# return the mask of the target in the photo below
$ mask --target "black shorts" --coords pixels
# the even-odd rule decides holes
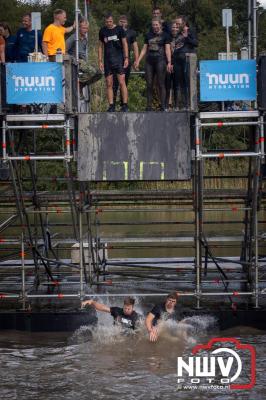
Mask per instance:
[[[104,66],[104,71],[105,77],[107,77],[111,75],[121,75],[125,74],[125,70],[123,64],[124,66],[124,61],[122,60],[117,60],[117,62],[111,62],[105,61]]]

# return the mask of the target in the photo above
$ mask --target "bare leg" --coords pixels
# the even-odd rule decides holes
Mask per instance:
[[[124,105],[128,103],[128,92],[125,80],[125,74],[121,74],[120,76],[118,73],[117,77],[120,87],[121,94]]]
[[[113,104],[113,75],[110,75],[106,77],[106,83],[107,95],[107,99],[109,103],[109,104]]]

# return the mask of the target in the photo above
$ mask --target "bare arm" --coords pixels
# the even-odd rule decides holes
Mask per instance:
[[[99,69],[103,72],[104,67],[103,66],[103,44],[100,40],[98,46],[98,59]]]
[[[5,45],[3,44],[4,45],[0,45],[0,61],[1,63],[5,63]]]
[[[147,329],[149,334],[149,339],[152,343],[153,342],[157,341],[158,337],[158,331],[157,327],[153,326],[152,324],[155,317],[151,312],[149,312],[146,318],[145,323]]]
[[[110,307],[107,306],[101,303],[99,303],[93,300],[87,300],[82,302],[82,307],[87,306],[85,305],[90,305],[94,307],[97,311],[106,312],[110,313]]]
[[[43,53],[47,58],[48,56],[48,43],[43,41],[42,43],[42,47]]]
[[[139,49],[137,41],[136,40],[133,44],[134,61],[134,62],[138,62],[137,61],[139,57]]]
[[[144,45],[139,56],[137,61],[135,63],[135,68],[138,68],[141,61],[146,54],[147,52],[148,45],[146,44],[144,44]]]
[[[127,68],[129,63],[128,54],[128,45],[127,40],[126,38],[122,38],[123,51],[124,57],[124,68]]]
[[[72,26],[65,28],[65,33],[69,33],[73,31],[75,28],[75,21]]]
[[[167,71],[171,73],[172,72],[171,57],[171,48],[170,44],[165,44],[165,49],[167,61]]]

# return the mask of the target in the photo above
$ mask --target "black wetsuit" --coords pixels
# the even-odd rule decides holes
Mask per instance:
[[[135,43],[136,42],[137,34],[135,31],[129,28],[130,29],[125,30],[128,47],[129,60],[129,64],[127,68],[124,69],[125,73],[125,79],[126,85],[128,85],[131,69],[131,60],[130,56],[132,49],[133,43]],[[119,85],[119,84],[116,74],[114,77],[113,89],[114,93],[114,104],[116,99]],[[120,102],[121,100],[121,106],[123,103],[122,98],[121,96]]]
[[[124,65],[124,57],[123,50],[122,39],[126,37],[126,34],[123,28],[119,26],[115,26],[114,28],[110,29],[106,27],[101,28],[99,32],[99,40],[103,43],[104,47],[104,71],[106,77],[110,75],[121,74],[125,73],[123,65]]]
[[[168,319],[178,320],[182,319],[182,315],[180,310],[176,306],[174,311],[171,313],[167,312],[164,302],[153,307],[154,308],[150,311],[155,317],[153,320],[152,324],[153,326],[157,325],[159,319],[163,318],[167,320]]]
[[[153,86],[155,75],[156,77],[159,90],[160,94],[161,107],[165,109],[166,94],[165,83],[167,62],[165,50],[165,45],[170,43],[170,38],[168,34],[164,32],[157,34],[153,32],[148,32],[145,37],[145,44],[147,45],[146,66],[147,94],[147,108],[151,108],[152,104]]]
[[[139,319],[139,315],[134,311],[129,315],[124,314],[123,308],[117,307],[111,307],[110,310],[111,315],[113,316],[115,324],[117,322],[124,328],[132,329],[134,330]]]
[[[184,99],[183,102],[185,107],[188,107],[189,103],[188,99],[189,89],[189,85],[188,64],[186,56],[187,53],[195,53],[197,48],[198,44],[197,38],[194,32],[189,29],[188,32],[188,36],[186,37],[183,36],[182,33],[178,34],[175,40],[175,43],[173,55],[174,77],[174,88],[175,94],[180,89]]]
[[[172,89],[174,89],[174,74],[172,71],[171,73],[167,72],[166,75],[166,83],[165,81],[166,89],[166,107],[169,107],[170,96],[171,90]],[[175,42],[175,38],[171,33],[170,37],[171,43],[170,42],[171,52],[171,63],[173,66],[173,51]],[[174,106],[177,107],[177,93],[173,90],[174,100]]]

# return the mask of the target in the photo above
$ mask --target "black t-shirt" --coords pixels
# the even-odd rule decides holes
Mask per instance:
[[[99,32],[99,39],[104,45],[104,60],[112,63],[117,61],[123,59],[123,50],[122,39],[126,37],[126,33],[123,28],[119,26],[115,26],[114,28],[110,29],[106,27],[101,28]]]
[[[151,311],[150,311],[155,317],[153,321],[153,326],[155,326],[160,318],[168,319],[179,320],[182,318],[180,310],[176,306],[174,311],[172,313],[168,313],[165,306],[165,303],[160,303],[162,304],[155,305]]]
[[[133,29],[130,28],[126,30],[125,29],[126,37],[128,45],[129,53],[132,49],[132,44],[136,42],[137,34]]]
[[[123,309],[124,308],[116,307],[111,307],[110,310],[110,312],[113,317],[115,321],[115,322],[119,322],[124,328],[134,329],[136,328],[136,324],[139,318],[139,316],[134,310],[131,315],[125,315]]]
[[[145,42],[148,46],[147,52],[147,56],[150,57],[155,58],[153,57],[165,58],[166,54],[165,53],[165,46],[166,44],[170,44],[171,40],[170,36],[166,33],[164,32],[160,32],[159,34],[152,32],[148,32],[145,37]]]
[[[162,26],[162,30],[169,35],[171,34],[171,24],[169,22],[165,21],[163,21]],[[150,32],[153,32],[152,26],[150,26]]]

